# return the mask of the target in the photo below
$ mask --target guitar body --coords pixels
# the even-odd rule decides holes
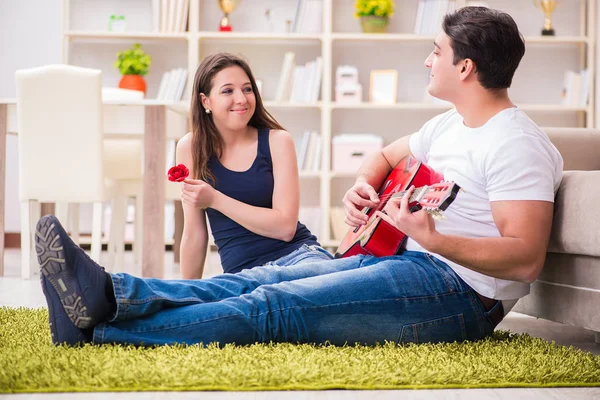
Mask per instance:
[[[378,257],[396,255],[407,237],[402,232],[380,218],[371,218],[376,211],[382,211],[388,200],[394,194],[405,190],[412,186],[418,187],[436,184],[443,180],[443,176],[437,173],[425,164],[417,161],[409,156],[401,160],[399,164],[393,169],[383,183],[378,194],[381,201],[376,208],[363,210],[369,217],[369,221],[366,225],[362,225],[357,229],[351,228],[342,241],[336,253],[336,258],[343,258],[361,254],[370,254]]]

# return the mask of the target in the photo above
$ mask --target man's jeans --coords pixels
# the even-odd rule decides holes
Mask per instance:
[[[329,343],[338,345],[359,343],[370,344],[389,342],[447,342],[480,339],[492,333],[494,326],[473,290],[457,276],[449,266],[426,253],[406,252],[400,256],[379,258],[364,256],[286,266],[272,265],[245,270],[237,274],[224,274],[208,279],[171,281],[156,279],[139,278],[126,274],[112,275],[118,310],[109,322],[97,325],[94,330],[94,343],[164,344],[183,343],[234,343],[242,345],[258,342]]]

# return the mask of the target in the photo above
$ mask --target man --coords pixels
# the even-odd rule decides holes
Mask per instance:
[[[375,343],[387,340],[402,342],[430,342],[476,340],[488,335],[519,298],[525,295],[543,267],[551,226],[554,196],[561,179],[562,159],[545,134],[509,101],[507,90],[526,48],[514,20],[506,14],[480,7],[465,7],[445,17],[443,27],[425,64],[431,71],[430,94],[453,103],[456,108],[431,120],[417,133],[399,139],[362,165],[355,184],[344,197],[348,224],[354,226],[367,222],[358,209],[379,202],[375,189],[402,157],[411,154],[465,189],[446,212],[447,220],[435,223],[425,211],[410,213],[406,199],[390,201],[380,215],[410,237],[404,254],[388,257],[360,256],[288,267],[266,266],[204,280],[168,281],[138,278],[125,274],[108,275],[73,244],[54,216],[46,216],[38,222],[36,241],[42,274],[42,286],[48,302],[53,343],[77,344],[81,342],[146,344],[193,343],[248,344],[258,342]]]

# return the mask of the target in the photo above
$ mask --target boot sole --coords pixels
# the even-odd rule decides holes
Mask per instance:
[[[60,235],[55,228],[54,217],[50,216],[45,216],[37,222],[36,231],[35,244],[37,257],[41,272],[51,284],[54,288],[67,315],[76,327],[82,329],[86,329],[93,326],[91,316],[90,316],[77,281],[74,275],[73,271],[69,271],[67,264],[62,241]]]

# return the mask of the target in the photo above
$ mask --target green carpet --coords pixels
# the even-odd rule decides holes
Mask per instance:
[[[357,346],[321,346],[284,344],[216,347],[182,346],[168,346],[149,348],[108,345],[101,346],[87,345],[80,348],[56,347],[50,344],[47,309],[6,308],[0,307],[0,392],[137,391],[231,390],[236,391],[267,390],[376,389],[498,387],[600,386],[600,357],[574,348],[561,346],[525,335],[497,332],[494,337],[479,342],[430,345],[400,345],[389,343],[373,347]]]

